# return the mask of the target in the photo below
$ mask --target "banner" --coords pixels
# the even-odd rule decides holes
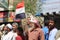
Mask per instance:
[[[0,12],[0,22],[3,22],[4,13],[2,12]]]
[[[42,13],[47,13],[48,12],[52,14],[51,12],[59,12],[60,10],[60,0],[41,0],[42,6],[41,7]]]
[[[3,19],[4,22],[8,22],[8,12],[10,11],[3,11],[4,15],[4,19],[3,17],[4,21]]]
[[[4,22],[3,21],[3,18],[0,18],[0,23]]]
[[[13,21],[15,17],[15,12],[9,12],[8,17],[8,22],[13,22]]]
[[[0,18],[3,18],[4,17],[4,13],[2,12],[0,12]]]

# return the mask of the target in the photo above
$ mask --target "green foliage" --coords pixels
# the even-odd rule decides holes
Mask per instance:
[[[25,2],[25,7],[26,13],[30,13],[35,14],[36,12],[36,1],[38,0],[24,0]],[[15,0],[14,3],[14,11],[16,9],[16,5],[23,0]]]
[[[36,12],[36,1],[38,0],[25,0],[25,5],[26,13],[30,13],[35,14]]]
[[[26,13],[30,13],[35,14],[36,12],[36,1],[38,0],[24,0],[25,2],[25,7]],[[14,0],[13,5],[14,6],[13,9],[14,11],[16,9],[16,5],[23,0]],[[5,5],[8,10],[9,4],[5,2],[4,5],[1,7],[5,7],[3,6]]]
[[[16,9],[16,5],[23,0],[14,0],[14,4],[13,2],[14,8],[13,7],[14,11]]]

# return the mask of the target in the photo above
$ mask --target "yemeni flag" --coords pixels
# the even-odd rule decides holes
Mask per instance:
[[[16,18],[18,19],[21,18],[19,19],[24,19],[25,17],[25,10],[24,1],[23,1],[19,3],[18,3],[16,7]]]

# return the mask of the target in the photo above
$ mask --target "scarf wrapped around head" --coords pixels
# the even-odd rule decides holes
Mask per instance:
[[[31,16],[30,18],[31,18],[30,22],[34,23],[35,27],[40,27],[39,22],[35,17]]]

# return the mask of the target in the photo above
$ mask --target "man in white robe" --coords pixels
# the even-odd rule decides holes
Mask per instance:
[[[17,40],[15,39],[17,35],[16,31],[18,26],[18,24],[17,23],[13,23],[12,26],[13,30],[12,31],[8,33],[6,37],[7,37],[6,40]]]

